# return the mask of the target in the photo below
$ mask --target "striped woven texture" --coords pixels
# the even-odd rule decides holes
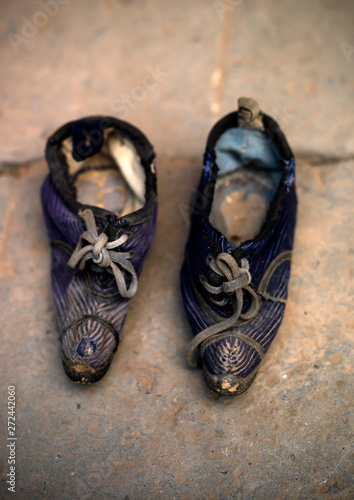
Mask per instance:
[[[202,212],[194,202],[189,237],[186,247],[186,258],[181,269],[181,288],[185,310],[194,335],[227,316],[225,312],[212,303],[208,294],[200,282],[200,276],[209,277],[210,269],[207,263],[207,256],[215,257],[222,252],[231,253],[232,249],[226,238],[207,223]],[[253,286],[257,288],[264,274],[272,262],[284,252],[292,250],[296,217],[296,196],[294,182],[294,174],[295,162],[293,157],[287,166],[288,174],[286,185],[286,194],[278,221],[265,239],[259,242],[247,244],[249,267]],[[226,330],[224,338],[208,345],[203,354],[203,362],[206,369],[213,375],[231,374],[244,378],[258,366],[261,360],[255,349],[236,337],[228,336]],[[258,315],[252,320],[234,328],[234,330],[254,339],[261,344],[266,353],[279,329],[284,314],[285,304],[262,300]],[[275,269],[268,284],[267,291],[272,296],[286,299],[290,272],[290,261],[286,260]],[[204,185],[210,178],[211,159],[207,155],[198,191],[203,192]],[[249,303],[245,295],[244,300],[244,310],[248,308]]]
[[[94,368],[98,367],[108,360],[117,347],[117,340],[121,336],[130,300],[121,298],[113,279],[111,285],[103,287],[100,280],[100,273],[92,270],[88,263],[83,271],[72,270],[67,264],[70,257],[66,251],[59,248],[52,248],[52,264],[51,268],[52,286],[57,315],[59,337],[64,355],[72,363],[88,364]],[[86,229],[84,221],[66,205],[55,186],[49,173],[44,182],[42,188],[42,201],[45,220],[50,240],[62,242],[74,249],[81,235]],[[137,274],[139,275],[153,239],[156,226],[157,205],[152,215],[145,223],[120,230],[126,232],[129,237],[126,243],[120,247],[122,251],[133,252],[132,263]]]

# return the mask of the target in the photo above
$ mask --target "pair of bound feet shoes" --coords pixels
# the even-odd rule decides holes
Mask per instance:
[[[222,394],[235,395],[242,393],[251,385],[256,373],[280,326],[285,309],[296,215],[295,161],[287,142],[277,123],[261,111],[257,103],[250,98],[239,98],[239,110],[228,115],[214,125],[208,137],[201,179],[192,204],[190,231],[181,273],[181,288],[185,310],[194,336],[186,350],[188,363],[193,367],[202,366],[206,382],[211,389]],[[111,117],[93,116],[64,125],[47,141],[46,156],[50,171],[42,186],[42,204],[52,252],[52,286],[57,315],[59,339],[64,370],[73,381],[84,383],[96,382],[105,374],[119,345],[130,301],[137,291],[139,275],[155,234],[157,210],[157,200],[155,154],[152,146],[144,134],[130,124]]]

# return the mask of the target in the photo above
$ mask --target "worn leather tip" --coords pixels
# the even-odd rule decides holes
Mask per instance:
[[[205,366],[203,367],[204,377],[206,382],[209,388],[215,392],[219,393],[223,395],[234,396],[241,394],[247,390],[251,385],[257,373],[257,369],[252,372],[251,374],[244,378],[236,376],[232,374],[212,375]]]
[[[62,356],[62,361],[65,372],[70,379],[74,382],[83,384],[87,384],[94,383],[100,380],[107,372],[113,357],[113,355],[101,366],[97,368],[94,368],[86,364],[75,364],[71,362],[67,359],[65,355],[62,350],[61,354]]]

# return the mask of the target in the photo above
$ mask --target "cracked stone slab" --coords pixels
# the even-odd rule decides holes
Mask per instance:
[[[160,154],[179,154],[183,142],[183,154],[192,155],[196,144],[203,144],[213,120],[209,107],[212,91],[209,82],[215,63],[217,42],[220,26],[215,20],[215,10],[212,4],[202,8],[200,3],[183,0],[177,3],[169,1],[167,6],[158,0],[147,1],[143,0],[125,1],[106,0],[98,3],[92,0],[69,0],[41,27],[36,28],[34,22],[43,10],[37,2],[32,4],[22,0],[16,2],[3,2],[0,8],[0,24],[3,35],[0,41],[0,66],[2,77],[2,99],[0,121],[0,161],[22,161],[42,157],[44,139],[66,122],[92,114],[112,115],[135,124],[145,132]],[[15,37],[31,33],[31,23],[33,34],[26,43]],[[61,0],[50,0],[59,4]]]
[[[351,356],[354,241],[352,191],[354,162],[309,166],[299,159],[297,174],[299,209],[289,299],[283,324],[251,388],[241,396],[230,398],[213,393],[205,385],[201,372],[187,368],[184,351],[191,334],[184,314],[179,287],[179,272],[188,231],[188,208],[192,192],[199,178],[201,159],[158,158],[159,216],[157,233],[140,279],[138,292],[131,305],[121,344],[109,372],[101,381],[90,386],[77,386],[65,376],[60,360],[49,274],[50,256],[39,200],[39,188],[47,170],[42,161],[18,171],[17,184],[10,198],[0,197],[2,212],[11,202],[14,206],[6,232],[0,272],[1,357],[0,370],[3,389],[13,383],[17,391],[18,465],[17,498],[106,499],[130,500],[146,499],[282,499],[315,498],[346,499],[352,496],[352,427],[353,373]],[[2,493],[7,471],[6,456],[2,445],[0,468]],[[5,402],[2,397],[0,424],[5,429]]]
[[[235,109],[237,97],[244,95],[257,99],[264,110],[278,119],[295,149],[342,154],[353,153],[353,115],[350,111],[353,93],[354,42],[352,32],[354,2],[350,0],[286,0],[280,3],[275,0],[226,0],[163,2],[156,0],[105,0],[98,3],[93,0],[45,0],[41,2],[18,1],[0,3],[0,25],[3,35],[0,41],[0,58],[2,101],[0,111],[0,161],[19,162],[42,157],[44,140],[60,126],[70,120],[97,113],[111,115],[130,121],[146,132],[160,155],[198,156],[205,145],[205,138],[216,118]]]

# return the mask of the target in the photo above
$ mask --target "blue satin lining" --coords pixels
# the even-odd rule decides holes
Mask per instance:
[[[249,171],[250,178],[267,177],[270,181],[268,190],[260,189],[259,194],[265,198],[270,202],[274,196],[282,174],[282,169],[283,163],[280,158],[278,152],[274,143],[268,135],[262,131],[239,128],[231,128],[222,134],[216,144],[215,150],[216,154],[216,162],[219,169],[218,174],[218,178],[230,176],[238,171],[243,172],[246,176]],[[213,213],[216,210],[218,212],[219,230],[227,234],[228,230],[226,223],[220,211],[221,205],[226,197],[235,189],[235,185],[231,181],[228,186],[220,187],[220,192],[217,184],[211,216],[211,220],[214,220]],[[248,196],[249,191],[245,187],[244,198]],[[232,247],[236,246],[234,242],[229,241]],[[250,187],[254,189],[255,184],[251,182]]]
[[[221,175],[232,171],[243,166],[251,166],[254,168],[258,168],[281,171],[281,164],[278,152],[273,142],[268,135],[261,131],[238,128],[231,128],[222,134],[217,142],[215,150],[217,158],[217,163],[219,167]]]

